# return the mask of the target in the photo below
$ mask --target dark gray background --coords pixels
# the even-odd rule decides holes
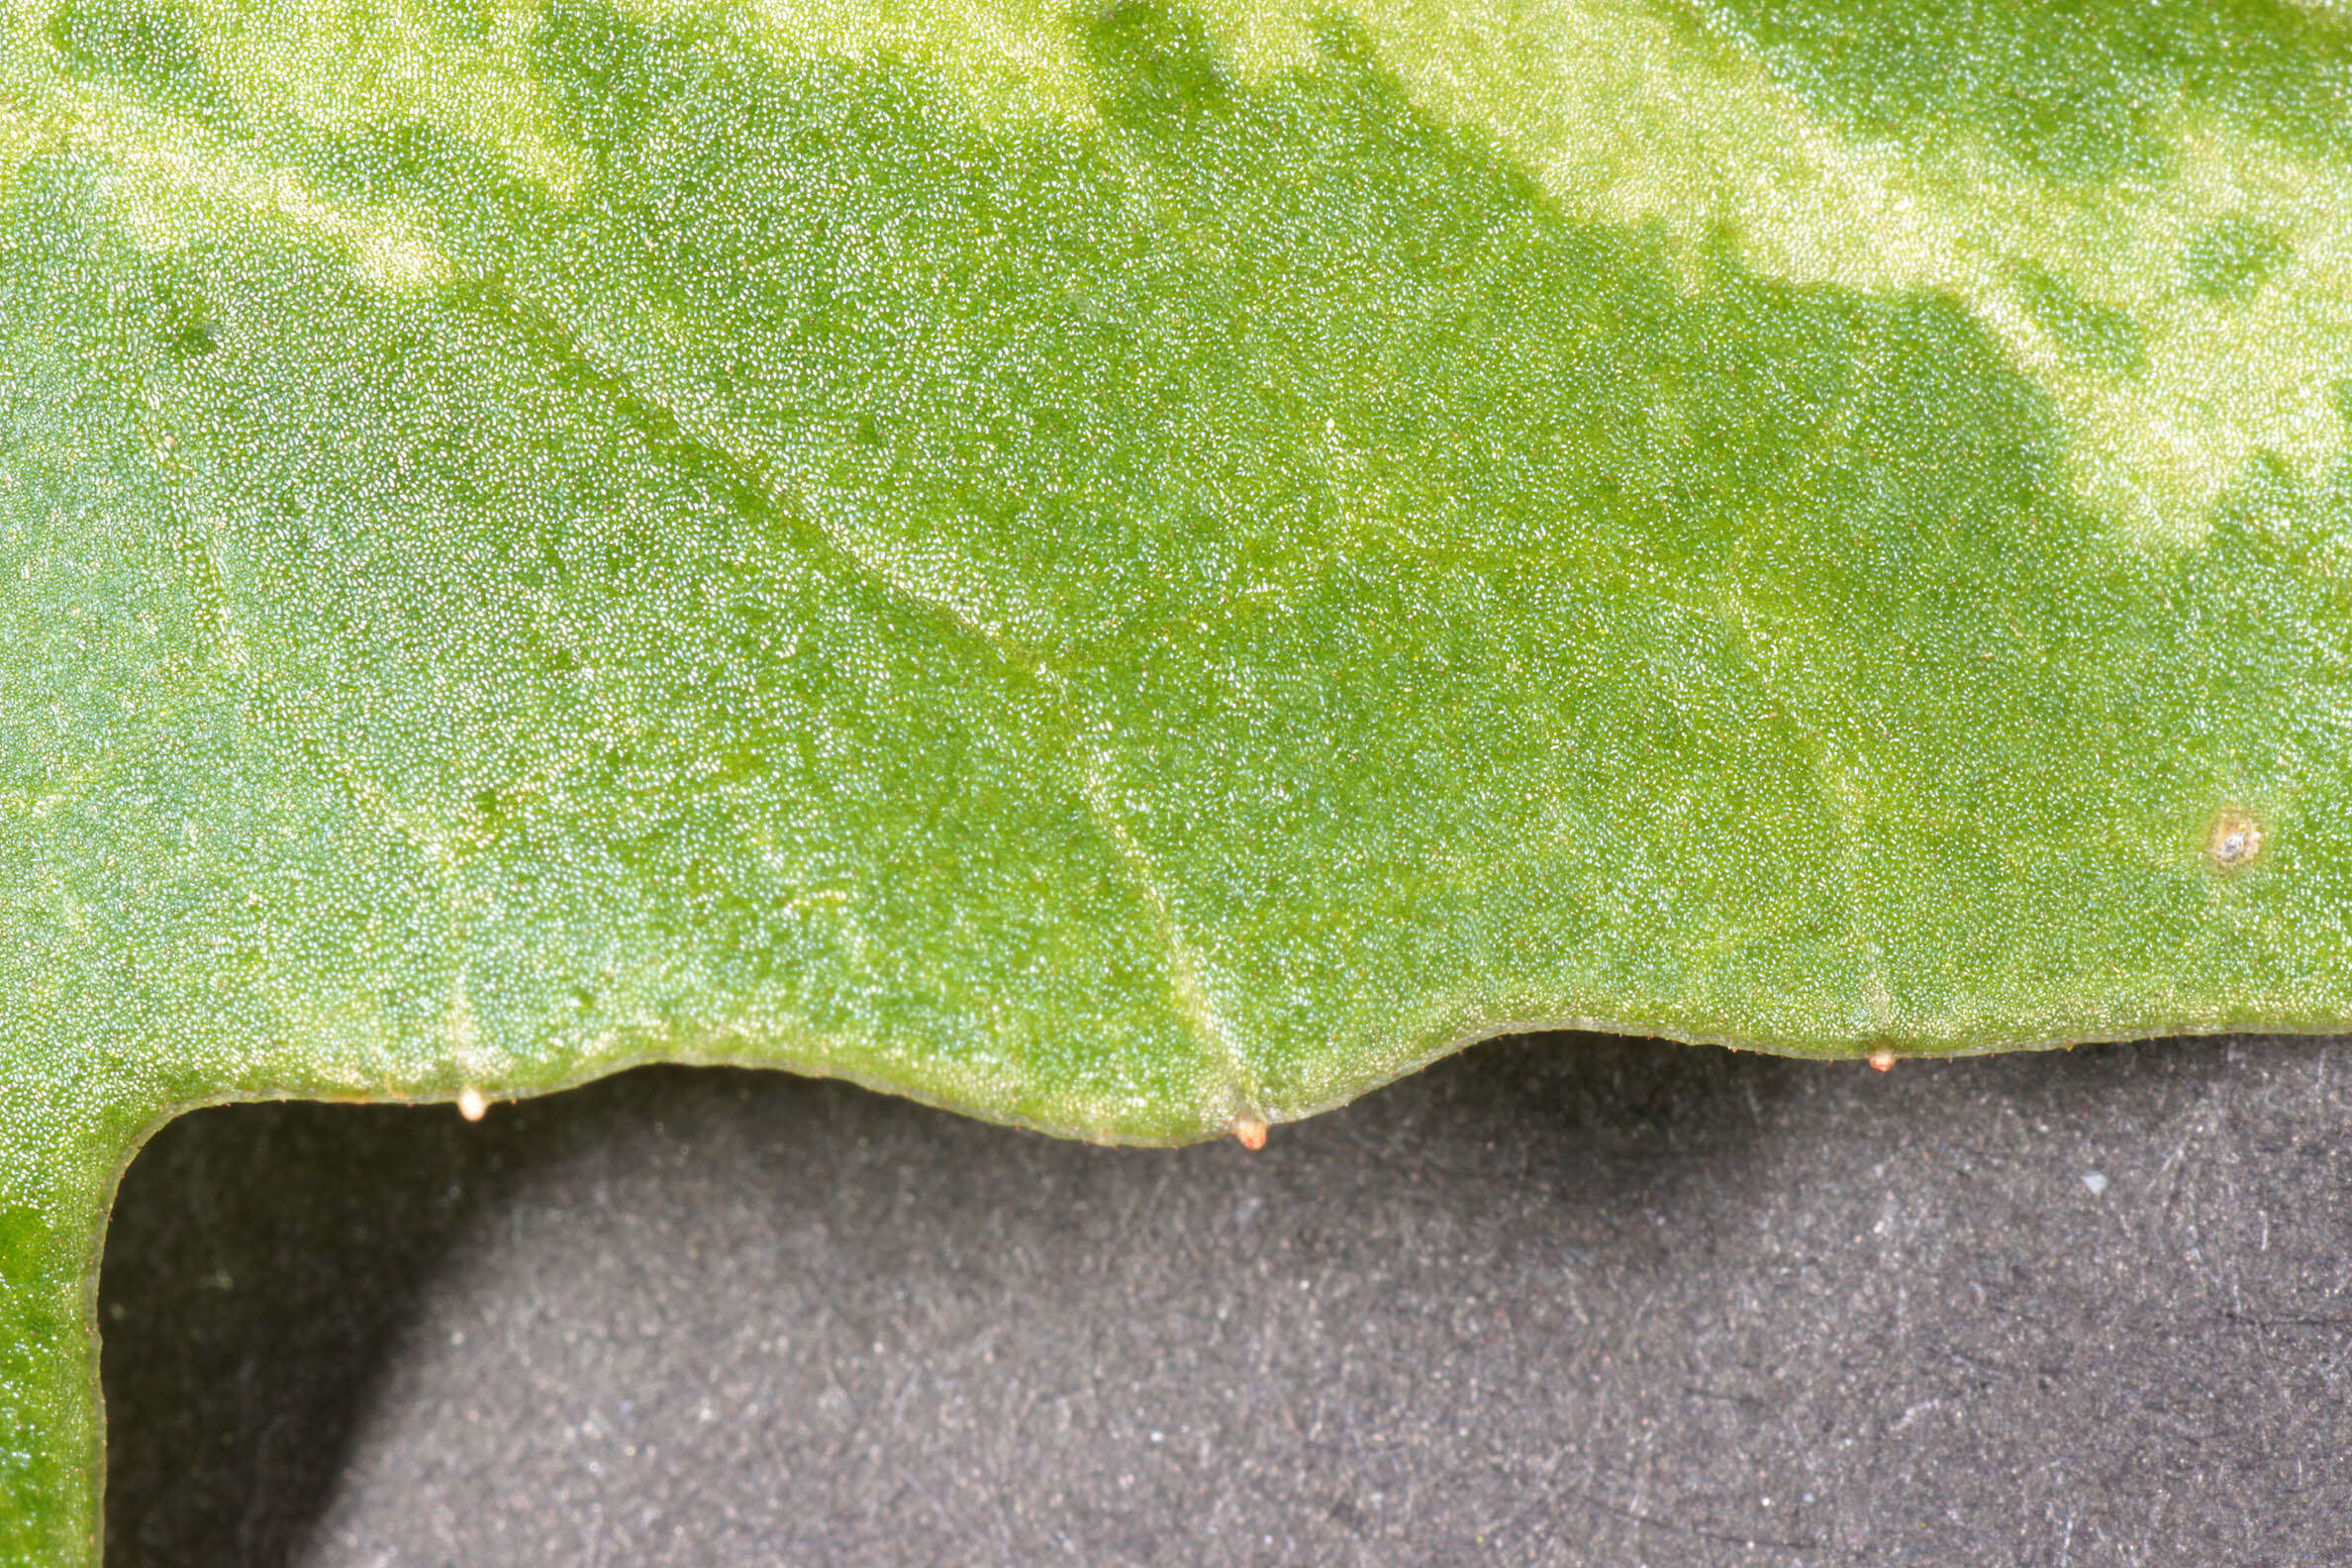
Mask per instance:
[[[1488,1043],[1323,1120],[1276,1129],[1267,1149],[1112,1150],[1055,1142],[831,1084],[742,1072],[649,1069],[464,1125],[448,1108],[246,1107],[196,1114],[163,1130],[126,1178],[101,1290],[113,1437],[109,1563],[280,1565],[922,1563],[2267,1564],[2351,1562],[2352,1057],[2342,1040],[2185,1040],[1867,1070],[1591,1035]]]

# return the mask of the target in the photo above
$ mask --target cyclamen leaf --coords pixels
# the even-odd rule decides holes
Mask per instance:
[[[1177,1142],[1312,1114],[1487,1032],[1560,1021],[1810,1055],[1986,1050],[2134,1033],[2352,1025],[2352,25],[2321,4],[1572,0],[1548,9],[1370,0],[1349,12],[853,3],[336,6],[327,0],[23,0],[0,52],[0,1546],[12,1562],[94,1557],[101,1453],[90,1295],[105,1204],[137,1140],[173,1112],[220,1099],[512,1097],[655,1059],[774,1063],[1083,1137]]]

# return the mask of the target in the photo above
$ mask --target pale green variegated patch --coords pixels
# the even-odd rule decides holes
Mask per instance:
[[[650,1059],[756,1062],[837,1074],[997,1118],[1102,1139],[1256,1138],[1488,1032],[1559,1021],[1811,1054],[1970,1051],[2173,1029],[2338,1028],[2352,1011],[2352,475],[2345,445],[2348,39],[2332,12],[2249,3],[2014,7],[1984,0],[1277,8],[551,0],[546,7],[17,0],[0,69],[0,1544],[33,1561],[82,1553],[96,1519],[87,1283],[107,1190],[143,1130],[188,1104],[270,1094],[451,1099],[470,1109]]]
[[[346,252],[358,277],[385,287],[424,288],[453,282],[453,269],[423,222],[324,200],[294,171],[257,161],[241,149],[224,146],[184,119],[111,92],[63,88],[55,96],[56,115],[45,140],[28,140],[27,152],[47,145],[87,156],[106,168],[105,198],[114,220],[144,249],[181,248],[228,234],[249,234],[273,229]]]

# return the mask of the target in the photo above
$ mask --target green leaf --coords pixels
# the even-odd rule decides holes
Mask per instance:
[[[101,1447],[90,1289],[111,1185],[142,1135],[192,1104],[270,1096],[488,1099],[546,1091],[648,1059],[779,1064],[1082,1137],[1174,1142],[1313,1114],[1481,1035],[1556,1021],[1812,1055],[1975,1051],[2135,1033],[2352,1025],[2352,27],[2328,4],[1577,0],[1549,9],[1370,0],[1353,10],[780,0],[757,6],[22,0],[0,53],[0,1553],[29,1562],[93,1556]]]

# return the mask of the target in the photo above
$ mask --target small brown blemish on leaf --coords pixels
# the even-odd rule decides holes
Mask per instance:
[[[2265,833],[2261,823],[2247,812],[2224,809],[2212,818],[2206,840],[2206,855],[2213,865],[2222,870],[2232,870],[2242,867],[2258,857],[2264,846]]]
[[[456,1102],[457,1109],[462,1117],[469,1122],[480,1122],[486,1113],[488,1103],[481,1091],[473,1086],[468,1086],[461,1090]]]
[[[1269,1127],[1265,1122],[1253,1116],[1242,1115],[1234,1118],[1230,1126],[1231,1134],[1244,1148],[1254,1151],[1264,1147]]]
[[[1891,1048],[1881,1047],[1872,1051],[1867,1058],[1870,1066],[1875,1070],[1882,1073],[1891,1071],[1898,1060],[1895,1053]]]

